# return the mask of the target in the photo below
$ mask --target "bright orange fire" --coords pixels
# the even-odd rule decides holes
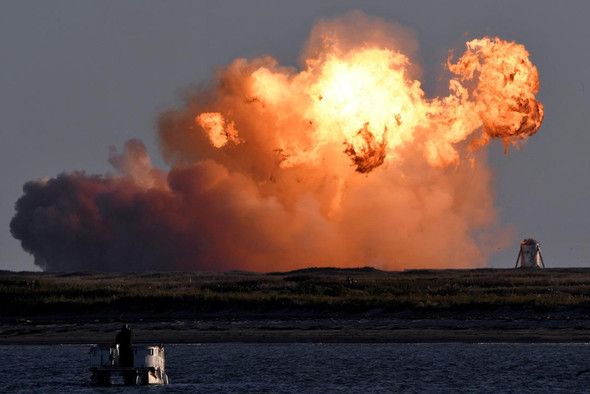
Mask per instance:
[[[237,132],[234,128],[233,122],[226,123],[222,114],[218,113],[202,113],[195,118],[195,121],[207,132],[212,145],[217,148],[221,148],[229,142],[239,143],[239,140],[237,136]]]
[[[315,265],[374,265],[392,269],[416,267],[468,267],[484,265],[490,251],[506,243],[511,231],[496,225],[489,171],[481,148],[492,139],[501,139],[507,147],[537,132],[543,118],[543,106],[534,98],[539,88],[538,73],[523,45],[487,37],[467,42],[464,55],[446,62],[450,76],[448,96],[427,98],[415,77],[418,73],[409,56],[416,44],[398,28],[356,13],[340,19],[320,22],[314,29],[303,57],[301,71],[279,66],[271,57],[250,60],[238,59],[220,73],[216,89],[207,95],[207,100],[197,97],[185,110],[168,112],[161,117],[160,133],[164,154],[173,166],[211,161],[248,181],[250,191],[242,196],[255,205],[263,201],[279,209],[282,215],[251,217],[259,236],[238,248],[243,252],[259,242],[269,242],[273,251],[243,258],[245,268],[261,270],[275,269],[272,261],[281,260],[281,269]],[[233,239],[243,243],[242,229],[230,230]]]
[[[359,172],[366,173],[388,161],[396,160],[399,148],[407,144],[419,143],[426,159],[431,165],[445,166],[460,160],[455,144],[470,138],[476,130],[483,129],[483,136],[472,141],[473,146],[483,145],[491,138],[501,138],[507,145],[535,133],[543,120],[543,106],[534,99],[539,87],[537,70],[528,59],[528,54],[522,45],[489,37],[468,42],[465,54],[454,63],[450,57],[447,68],[457,76],[449,82],[450,95],[442,98],[425,99],[419,82],[408,77],[409,58],[394,49],[382,48],[375,42],[343,51],[335,41],[315,58],[306,60],[307,69],[296,74],[278,67],[272,60],[264,59],[247,63],[239,60],[226,71],[241,73],[250,105],[247,109],[264,117],[272,114],[275,146],[285,154],[281,166],[286,167],[307,162],[316,163],[327,158],[333,159],[335,151],[348,155]],[[198,114],[196,121],[208,135],[214,148],[223,148],[229,140],[238,144],[239,129],[234,128],[234,118],[244,124],[242,108],[230,106],[222,112],[206,112]],[[415,138],[422,130],[423,138],[418,143]]]
[[[62,174],[50,180],[25,184],[25,194],[17,203],[17,212],[10,229],[45,270],[121,270],[176,269],[280,271],[315,266],[359,267],[368,265],[384,269],[431,268],[463,268],[484,266],[490,254],[510,244],[511,230],[497,223],[492,178],[483,147],[492,139],[502,140],[506,149],[537,132],[543,119],[543,106],[534,98],[539,88],[538,73],[523,45],[487,37],[468,41],[464,55],[447,59],[448,95],[427,98],[418,79],[420,72],[411,60],[418,46],[412,36],[395,25],[354,12],[340,19],[321,21],[313,29],[298,70],[280,66],[274,58],[238,59],[218,73],[211,90],[187,98],[186,107],[164,113],[159,117],[159,136],[164,157],[171,167],[167,172],[153,168],[141,141],[128,141],[123,155],[112,151],[110,161],[121,174],[116,176],[88,176],[83,173]]]

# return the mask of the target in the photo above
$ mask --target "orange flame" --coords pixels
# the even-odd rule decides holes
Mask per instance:
[[[361,262],[391,268],[404,268],[420,266],[476,266],[484,264],[488,251],[504,243],[509,232],[496,226],[489,172],[484,157],[476,152],[491,139],[501,139],[506,147],[535,133],[543,120],[543,107],[535,98],[539,85],[537,70],[522,45],[488,37],[467,42],[465,53],[454,62],[450,56],[446,65],[452,74],[447,97],[426,98],[410,58],[414,44],[405,33],[378,20],[354,14],[337,20],[321,22],[312,32],[300,71],[280,66],[270,56],[252,60],[238,59],[221,72],[216,89],[208,93],[206,102],[200,96],[184,110],[165,113],[160,120],[160,134],[165,156],[173,165],[211,161],[252,182],[250,200],[268,199],[285,211],[284,228],[268,240],[287,269],[301,267],[311,255],[316,265],[329,260],[332,265],[352,266]],[[436,252],[419,245],[425,237],[439,246]],[[302,252],[285,245],[290,242],[306,245]],[[259,261],[253,268],[265,270],[269,266]],[[483,234],[476,239],[473,231]]]
[[[405,144],[413,143],[421,130],[426,130],[420,142],[424,157],[431,165],[446,166],[461,159],[455,145],[468,138],[478,129],[483,129],[483,137],[472,140],[472,147],[485,145],[490,138],[500,138],[507,144],[534,134],[543,120],[543,106],[534,99],[539,87],[537,70],[528,59],[528,54],[522,45],[488,37],[468,42],[465,54],[455,64],[448,60],[449,70],[459,77],[449,82],[450,95],[443,98],[425,99],[419,82],[408,77],[409,59],[398,51],[367,44],[343,52],[335,43],[313,58],[306,60],[307,70],[293,74],[277,67],[272,59],[263,59],[249,63],[238,61],[227,70],[227,74],[240,73],[251,105],[227,108],[227,115],[242,118],[250,111],[257,113],[256,119],[242,119],[243,126],[258,130],[266,128],[254,120],[272,116],[274,125],[275,148],[288,153],[281,165],[286,166],[325,159],[325,150],[332,152],[334,144],[346,146],[342,153],[349,155],[357,171],[365,173],[396,157],[397,150]],[[214,148],[223,148],[228,141],[239,142],[233,122],[226,122],[221,112],[203,112],[196,117],[196,121],[208,135]]]
[[[212,145],[217,148],[220,148],[225,145],[230,141],[236,143],[240,142],[233,122],[227,123],[221,113],[202,113],[195,118],[196,122],[207,132]]]
[[[159,135],[164,157],[173,167],[167,172],[154,169],[141,142],[130,140],[122,154],[111,151],[111,162],[122,175],[92,177],[82,173],[62,174],[53,180],[25,184],[25,194],[17,203],[17,212],[10,229],[45,270],[120,270],[124,261],[124,270],[179,269],[279,271],[314,266],[373,266],[385,269],[471,267],[484,266],[489,254],[509,244],[510,230],[496,222],[491,172],[487,167],[484,147],[490,139],[501,139],[507,147],[536,133],[543,119],[543,107],[535,98],[539,85],[537,70],[522,45],[488,37],[468,42],[463,56],[446,61],[451,77],[447,96],[426,98],[417,77],[417,68],[411,60],[417,46],[409,34],[394,25],[356,13],[334,20],[320,22],[312,31],[299,71],[280,66],[270,57],[251,60],[238,59],[219,73],[214,89],[189,98],[186,107],[160,115]]]
[[[506,149],[509,143],[519,139],[523,139],[536,133],[542,122],[544,114],[543,106],[534,98],[539,88],[538,72],[535,66],[530,62],[528,53],[522,45],[493,38],[485,38],[468,42],[466,51],[456,64],[452,64],[450,57],[448,63],[449,69],[456,74],[461,76],[461,80],[472,80],[479,74],[477,86],[473,94],[476,99],[476,110],[482,122],[484,132],[491,138],[501,138],[504,142]]]

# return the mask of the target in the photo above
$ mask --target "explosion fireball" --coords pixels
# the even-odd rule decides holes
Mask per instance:
[[[483,148],[491,139],[502,139],[505,149],[536,133],[543,119],[543,106],[534,98],[539,88],[538,73],[523,45],[488,37],[468,41],[464,55],[447,59],[447,70],[452,74],[447,97],[426,98],[410,58],[415,42],[400,28],[355,12],[339,19],[322,21],[313,29],[299,70],[282,67],[271,57],[250,60],[238,59],[218,74],[211,89],[189,97],[184,108],[160,114],[159,136],[163,154],[171,168],[168,172],[153,168],[141,141],[129,140],[122,155],[113,150],[109,159],[120,175],[88,175],[82,172],[64,173],[52,179],[26,182],[23,195],[17,202],[10,230],[41,268],[52,271],[230,270],[278,271],[314,266],[347,267],[369,265],[385,269],[475,267],[484,265],[490,252],[506,244],[512,234],[496,223],[490,173]]]

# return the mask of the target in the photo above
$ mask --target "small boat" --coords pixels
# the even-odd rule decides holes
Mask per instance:
[[[120,384],[127,385],[137,385],[168,384],[168,377],[165,371],[164,347],[162,345],[152,346],[133,346],[133,366],[121,366],[119,362],[119,345],[93,345],[90,349],[90,371],[92,372],[91,383],[95,385],[107,386]]]

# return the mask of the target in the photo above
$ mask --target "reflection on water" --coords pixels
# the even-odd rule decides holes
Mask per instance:
[[[237,392],[280,393],[306,392],[313,393],[340,392],[523,392],[587,392],[590,385],[590,373],[576,377],[576,371],[590,368],[590,347],[586,344],[474,344],[452,343],[418,344],[320,344],[298,343],[277,344],[224,343],[220,344],[166,345],[166,367],[171,384],[165,387],[124,387],[116,390],[139,392],[233,393]],[[114,392],[112,388],[98,388],[89,386],[89,346],[20,346],[0,346],[0,392],[82,393],[91,392]]]

